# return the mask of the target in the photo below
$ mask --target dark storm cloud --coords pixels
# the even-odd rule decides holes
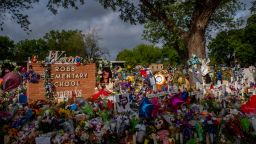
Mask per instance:
[[[58,14],[54,16],[46,7],[46,1],[41,2],[35,5],[33,9],[24,12],[29,15],[29,19],[31,23],[30,27],[33,31],[28,35],[21,29],[19,25],[12,21],[6,21],[4,27],[4,31],[0,32],[0,35],[7,35],[12,39],[16,41],[27,39],[34,39],[42,37],[43,35],[51,30],[76,29],[86,32],[89,27],[98,29],[98,33],[102,39],[99,43],[101,47],[109,51],[110,57],[111,60],[115,59],[117,53],[125,48],[132,48],[141,43],[145,43],[145,41],[141,40],[141,35],[143,30],[143,26],[139,25],[134,26],[123,22],[119,18],[118,14],[111,11],[103,9],[102,6],[93,0],[89,0],[83,5],[79,6],[79,10],[69,9],[59,9]]]

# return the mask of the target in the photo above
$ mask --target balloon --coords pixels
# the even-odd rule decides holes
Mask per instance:
[[[153,108],[153,105],[152,105],[147,97],[145,97],[139,107],[139,116],[145,118],[150,118],[151,117],[151,113]]]
[[[188,97],[188,92],[184,91],[185,92],[182,92],[181,96],[182,100],[184,100],[185,101]]]
[[[21,66],[19,70],[21,73],[25,73],[27,70],[28,69],[24,66]]]
[[[81,61],[81,57],[77,56],[75,58],[75,62],[80,63]]]
[[[24,104],[28,103],[27,102],[27,96],[23,94],[20,94],[19,97],[19,103]]]
[[[222,74],[219,70],[217,73],[217,80],[222,80]]]
[[[180,104],[184,102],[182,99],[176,96],[174,96],[171,100],[171,105],[172,107],[176,107]]]
[[[78,110],[77,109],[77,105],[75,103],[71,105],[70,104],[70,109],[74,111]]]
[[[3,90],[6,91],[11,91],[12,89],[16,88],[20,85],[22,81],[22,77],[17,73],[13,72],[10,72],[6,74],[3,78]]]

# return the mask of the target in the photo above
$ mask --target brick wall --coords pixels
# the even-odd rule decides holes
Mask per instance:
[[[96,68],[95,64],[82,65],[78,66],[74,64],[52,64],[51,67],[51,73],[54,76],[53,81],[57,86],[56,88],[56,92],[69,91],[80,91],[81,89],[82,95],[85,98],[91,97],[95,90],[96,80]],[[45,95],[44,80],[42,77],[39,82],[40,83],[33,84],[35,83],[27,83],[27,93],[29,102],[31,102],[35,100],[44,99],[45,99]],[[28,68],[31,65],[34,71],[42,76],[44,75],[44,67],[40,64],[36,63],[32,63],[32,64],[28,64]],[[80,77],[81,72],[82,74],[87,74],[85,78],[85,75],[81,78],[76,78],[71,76],[70,78],[55,78],[56,75],[62,74],[66,75],[67,74],[73,75],[71,74],[79,74]],[[70,67],[68,66],[75,68],[75,70],[73,71],[67,71],[63,69],[57,71],[56,67]],[[70,83],[68,84],[72,86],[60,86],[60,82],[65,82]],[[69,84],[72,82],[79,82],[79,86],[75,85],[76,86]]]

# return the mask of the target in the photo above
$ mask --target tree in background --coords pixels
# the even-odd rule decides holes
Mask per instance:
[[[107,54],[107,51],[104,51],[99,45],[99,40],[101,40],[101,39],[96,29],[94,28],[90,29],[89,28],[88,32],[86,32],[83,36],[84,44],[84,48],[88,58],[93,60],[94,61],[95,61],[103,56],[103,55]]]
[[[167,46],[165,46],[160,50],[162,51],[161,56],[161,62],[166,66],[170,64],[171,65],[177,65],[182,63],[182,60],[185,58],[180,57],[177,51],[175,51],[175,49],[171,47],[171,48]]]
[[[28,40],[24,40],[20,41],[16,44],[11,40],[7,37],[3,36],[0,36],[0,56],[1,54],[0,60],[11,59],[9,60],[14,60],[22,62],[26,61],[28,57],[30,57],[33,55],[37,55],[39,60],[43,60],[48,54],[49,50],[65,51],[68,56],[80,56],[84,57],[89,58],[95,61],[106,54],[108,53],[102,49],[99,45],[99,41],[100,39],[97,33],[97,29],[93,29],[88,31],[88,32],[84,34],[80,31],[76,30],[72,30],[64,31],[66,30],[58,31],[51,31],[45,34],[44,38]]]
[[[211,60],[212,64],[226,64],[227,66],[231,66],[235,64],[236,61],[240,63],[243,66],[247,66],[255,64],[256,54],[256,41],[255,43],[256,35],[256,15],[252,15],[248,20],[247,26],[245,28],[236,30],[224,31],[218,34],[216,38],[211,41],[208,47],[209,51],[209,56]]]
[[[0,60],[6,60],[4,59],[13,60],[14,58],[14,53],[13,53],[15,45],[14,41],[9,38],[10,37],[4,36],[0,36]]]
[[[127,64],[133,66],[137,65],[138,64],[145,65],[149,65],[151,63],[156,63],[159,59],[161,56],[161,50],[158,48],[152,45],[148,45],[142,44],[137,46],[131,50],[126,49],[118,53],[117,57],[117,61],[118,60],[126,61]]]
[[[31,58],[32,55],[36,55],[38,56],[38,60],[45,60],[43,59],[47,56],[49,49],[49,48],[46,41],[42,39],[37,39],[39,40],[24,40],[20,41],[16,44],[14,53],[16,61],[23,62],[27,60],[29,56]]]
[[[53,30],[45,34],[44,38],[47,43],[47,47],[48,46],[50,50],[54,50],[65,51],[68,55],[73,56],[74,56],[78,55],[83,57],[87,56],[86,52],[84,48],[85,45],[84,40],[84,36],[81,31],[75,30],[67,30],[69,31],[64,30],[60,31],[56,30]]]
[[[175,65],[175,64],[179,63],[179,58],[178,53],[167,47],[165,47],[162,49],[159,48],[153,45],[149,45],[141,44],[130,50],[126,49],[118,53],[117,58],[117,60],[126,61],[126,64],[133,66],[134,66],[138,64],[144,65],[146,66],[152,63],[162,63],[166,65],[171,64]]]

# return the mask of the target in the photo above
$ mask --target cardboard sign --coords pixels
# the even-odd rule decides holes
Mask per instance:
[[[68,99],[76,97],[82,97],[87,98],[91,97],[94,92],[94,90],[96,83],[96,68],[95,64],[82,65],[70,64],[52,64],[51,67],[51,79],[55,89],[54,94],[54,99],[55,97],[58,101],[62,101],[61,98],[68,98]],[[44,84],[45,80],[45,70],[43,66],[41,64],[37,63],[28,63],[28,67],[32,65],[32,70],[40,75],[40,79],[38,83],[27,83],[27,95],[30,103],[32,100],[45,99],[45,88]]]

